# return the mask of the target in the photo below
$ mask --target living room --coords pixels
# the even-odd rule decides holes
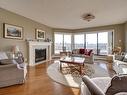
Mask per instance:
[[[28,1],[22,0],[1,0],[0,3],[0,54],[0,69],[1,73],[0,86],[0,95],[115,95],[113,93],[126,92],[121,95],[126,95],[127,89],[123,88],[127,88],[126,84],[127,78],[126,52],[127,48],[126,44],[127,42],[127,12],[126,14],[127,6],[126,7],[127,1],[113,0],[109,1],[105,0],[97,0],[93,1],[89,0],[69,0],[57,0],[53,1],[45,0]],[[104,85],[112,83],[111,79],[116,78],[120,77],[123,81],[117,80],[115,81],[120,82],[115,87],[114,92],[110,92],[110,88],[105,88],[112,85]],[[96,88],[98,85],[92,81],[100,81],[101,84]],[[119,90],[118,85],[121,85],[121,90]],[[92,88],[90,85],[91,82]],[[96,89],[96,91],[92,90]]]

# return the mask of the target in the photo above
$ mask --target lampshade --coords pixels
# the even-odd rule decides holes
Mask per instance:
[[[16,53],[20,51],[19,46],[16,45],[12,47],[12,52]]]

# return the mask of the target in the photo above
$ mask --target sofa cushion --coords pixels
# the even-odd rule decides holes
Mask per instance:
[[[79,49],[74,49],[73,51],[72,49],[72,54],[79,54]]]
[[[91,94],[92,95],[105,95],[101,89],[87,76],[84,76],[82,79],[85,84],[89,90]]]
[[[4,59],[8,59],[8,57],[5,52],[0,52],[0,60]]]
[[[123,75],[119,76],[115,76],[113,77],[109,86],[106,92],[106,95],[114,95],[121,92],[127,92],[127,75]]]
[[[0,59],[0,64],[3,65],[13,64],[17,64],[18,63],[14,60],[10,59],[2,59],[1,61]]]

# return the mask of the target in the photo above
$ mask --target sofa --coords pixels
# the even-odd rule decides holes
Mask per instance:
[[[0,52],[0,77],[1,75],[0,82],[0,87],[4,87],[13,85],[18,84],[23,84],[25,81],[26,76],[27,72],[27,67],[25,63],[23,62],[24,63],[19,63],[14,59],[9,59],[6,53],[4,52]]]
[[[72,52],[72,56],[85,57],[85,63],[91,63],[91,65],[94,61],[94,54],[92,49],[73,49]]]
[[[83,76],[81,85],[80,90],[80,95],[127,95],[127,81],[126,83],[127,79],[127,76],[114,76],[113,78],[107,77],[98,77],[90,79],[88,76]]]
[[[124,55],[114,55],[113,58],[113,65],[112,66],[114,71],[118,74],[127,74],[127,54],[122,54]]]

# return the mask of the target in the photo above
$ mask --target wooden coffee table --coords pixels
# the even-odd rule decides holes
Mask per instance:
[[[62,71],[62,63],[71,64],[78,66],[79,66],[80,69],[78,70],[81,76],[82,74],[82,70],[84,66],[84,64],[85,58],[83,57],[74,57],[70,56],[70,57],[67,56],[60,59],[60,71]]]

